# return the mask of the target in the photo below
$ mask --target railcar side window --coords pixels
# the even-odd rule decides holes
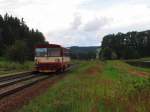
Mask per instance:
[[[61,50],[58,48],[48,48],[48,56],[54,57],[58,57],[61,56]]]
[[[47,48],[36,48],[35,53],[36,51],[36,56],[38,57],[42,57],[47,56]]]
[[[65,51],[64,54],[64,56],[69,57],[69,55],[70,55],[68,51]]]

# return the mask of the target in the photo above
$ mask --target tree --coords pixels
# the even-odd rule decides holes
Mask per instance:
[[[110,59],[110,53],[111,51],[113,55],[119,59],[128,59],[144,57],[149,57],[150,55],[149,48],[150,50],[150,30],[146,30],[148,31],[138,32],[134,31],[126,33],[126,34],[121,33],[113,34],[106,35],[103,39],[102,44],[102,49],[100,54],[106,58]]]
[[[109,48],[105,48],[101,50],[101,58],[104,59],[112,59],[112,50]]]
[[[38,44],[47,44],[49,43],[45,41],[45,38],[43,34],[37,30],[32,29],[28,29],[30,28],[25,24],[25,22],[23,18],[21,20],[16,17],[13,17],[11,14],[10,16],[6,13],[3,18],[0,14],[0,56],[5,56],[3,55],[9,53],[4,49],[9,49],[13,50],[12,47],[12,46],[16,45],[16,41],[17,39],[20,43],[24,43],[26,45],[27,53],[28,57],[26,58],[29,60],[33,59],[34,55],[34,46],[36,46]]]

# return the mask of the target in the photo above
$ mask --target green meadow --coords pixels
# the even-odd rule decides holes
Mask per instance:
[[[122,61],[116,61],[107,61],[103,62],[99,61],[76,61],[76,67],[72,70],[66,73],[65,78],[61,80],[48,89],[48,91],[32,100],[20,110],[17,112],[150,112],[150,83],[150,69],[146,68],[141,68],[132,66],[127,64]]]

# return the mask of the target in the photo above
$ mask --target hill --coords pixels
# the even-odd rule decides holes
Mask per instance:
[[[101,47],[97,46],[90,46],[86,47],[72,46],[71,48],[70,46],[71,58],[76,59],[80,59],[84,60],[95,59],[96,57],[97,49]]]

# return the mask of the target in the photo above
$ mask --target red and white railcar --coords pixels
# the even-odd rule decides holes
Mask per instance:
[[[63,71],[67,69],[70,65],[69,49],[63,47],[59,45],[54,44],[51,44],[47,45],[37,45],[35,48],[35,56],[36,70],[40,72],[50,72]]]

